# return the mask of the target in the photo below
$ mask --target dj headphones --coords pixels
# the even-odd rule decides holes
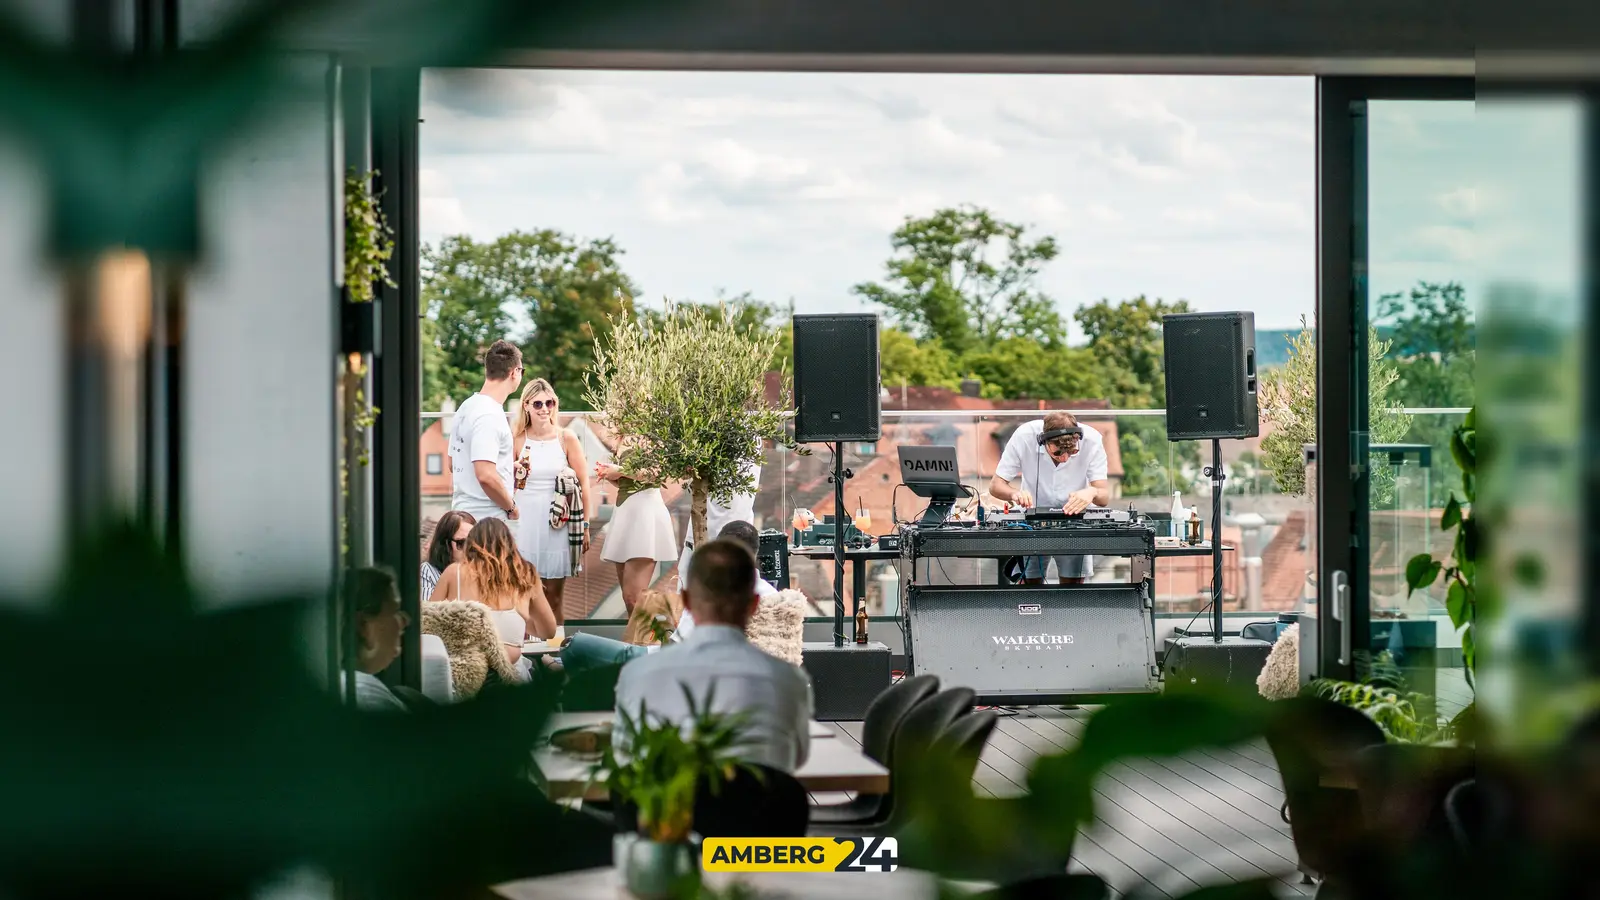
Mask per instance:
[[[1053,440],[1062,437],[1075,435],[1081,437],[1082,433],[1082,429],[1078,424],[1065,427],[1042,431],[1038,438],[1038,444],[1042,446]]]

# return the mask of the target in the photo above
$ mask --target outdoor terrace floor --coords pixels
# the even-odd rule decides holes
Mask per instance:
[[[1175,758],[1142,760],[1114,766],[1096,784],[1096,808],[1101,819],[1077,840],[1074,868],[1097,873],[1113,887],[1116,896],[1171,897],[1224,881],[1274,877],[1279,897],[1312,896],[1316,886],[1301,884],[1289,826],[1279,815],[1284,796],[1275,762],[1263,740],[1231,748],[1207,750]],[[1072,747],[1094,708],[1031,707],[1005,710],[974,777],[979,793],[999,797],[1022,795],[1028,768],[1036,757]],[[1471,699],[1458,668],[1438,672],[1439,703],[1448,715]],[[860,722],[839,722],[832,725],[841,736],[860,742]],[[817,794],[817,802],[838,802],[843,796]]]

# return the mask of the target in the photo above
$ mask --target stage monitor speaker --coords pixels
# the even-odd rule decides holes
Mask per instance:
[[[803,667],[813,682],[813,715],[820,721],[863,720],[871,704],[883,691],[888,689],[892,680],[892,659],[888,646],[877,641],[863,645],[848,644],[837,648],[830,642],[805,642],[802,648]]]
[[[1167,432],[1171,441],[1202,439],[1233,439],[1259,436],[1259,423],[1254,318],[1249,312],[1171,314],[1163,317],[1163,326]]]
[[[877,441],[881,435],[878,318],[875,314],[794,315],[793,319],[794,389],[796,406],[795,439],[801,443],[857,441]]]
[[[1166,642],[1163,669],[1167,689],[1194,688],[1221,691],[1237,691],[1254,694],[1256,690],[1256,681],[1273,646],[1270,642],[1229,636],[1218,642],[1208,635],[1171,638]]]

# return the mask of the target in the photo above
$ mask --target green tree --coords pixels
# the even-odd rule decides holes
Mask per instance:
[[[1414,407],[1469,407],[1475,405],[1476,337],[1471,310],[1461,284],[1420,282],[1408,292],[1383,295],[1377,302],[1378,322],[1391,343],[1388,354],[1396,373],[1392,399],[1400,405]],[[1431,504],[1441,506],[1448,501],[1452,486],[1461,475],[1449,449],[1456,424],[1452,416],[1427,415],[1414,417],[1405,441],[1432,445],[1434,465],[1431,481]]]
[[[1061,345],[1049,346],[1021,338],[1008,338],[994,342],[985,348],[967,352],[960,361],[963,371],[983,382],[986,394],[991,392],[1008,399],[1042,399],[1049,400],[1096,399],[1105,396],[1105,387],[1100,378],[1092,350]]]
[[[1119,302],[1105,301],[1079,308],[1073,316],[1085,335],[1104,388],[1104,395],[1114,408],[1135,409],[1159,408],[1166,401],[1162,352],[1162,316],[1191,311],[1187,301],[1168,302],[1141,296]],[[1164,420],[1151,417],[1124,417],[1118,420],[1119,441],[1124,471],[1122,491],[1127,496],[1147,496],[1187,489],[1198,471],[1200,448],[1192,441],[1174,445],[1168,440]]]
[[[625,471],[644,474],[666,483],[687,482],[691,496],[691,519],[695,543],[705,540],[707,499],[728,502],[733,494],[754,489],[744,467],[761,459],[760,443],[765,439],[792,446],[783,412],[766,404],[765,376],[777,342],[777,334],[740,323],[732,307],[723,307],[716,316],[697,309],[669,310],[649,328],[633,316],[616,318],[608,335],[596,344],[593,367],[587,377],[588,399],[605,425],[624,437],[618,463]]]
[[[1302,321],[1302,331],[1290,341],[1289,360],[1281,366],[1262,373],[1258,397],[1262,413],[1272,430],[1261,442],[1261,464],[1272,474],[1282,492],[1299,496],[1306,492],[1303,445],[1316,443],[1317,382],[1315,332]],[[1403,413],[1392,397],[1398,376],[1393,362],[1384,358],[1391,346],[1371,327],[1368,340],[1369,368],[1368,376],[1370,441],[1374,444],[1399,442],[1411,427],[1411,417]],[[1383,493],[1383,479],[1375,480],[1375,493]]]
[[[592,365],[595,344],[614,317],[631,315],[636,288],[619,266],[620,249],[609,239],[583,241],[549,229],[532,232],[514,231],[482,244],[466,236],[447,237],[437,246],[423,246],[422,302],[427,317],[435,322],[430,334],[438,351],[434,384],[424,383],[424,405],[434,409],[447,393],[459,399],[482,383],[481,352],[490,342],[503,337],[516,341],[523,351],[527,376],[550,379],[568,409],[583,408],[583,375]]]
[[[739,328],[766,336],[776,336],[773,356],[768,365],[768,371],[785,371],[792,356],[792,317],[794,313],[793,301],[781,304],[758,300],[748,291],[728,297],[723,291],[718,291],[711,302],[670,301],[665,308],[643,307],[637,309],[638,320],[647,331],[653,331],[665,326],[672,314],[700,315],[720,319],[725,309]]]
[[[1115,304],[1108,300],[1080,308],[1073,315],[1086,337],[1088,348],[1094,353],[1108,392],[1106,398],[1117,408],[1158,408],[1163,404],[1165,395],[1162,355],[1162,318],[1165,314],[1191,312],[1189,304],[1182,300],[1170,303],[1159,299],[1151,300],[1142,295]]]
[[[892,391],[902,385],[943,387],[954,390],[959,388],[960,377],[957,359],[936,339],[919,341],[909,334],[894,327],[887,327],[880,331],[880,368],[882,385]]]
[[[1035,280],[1043,266],[1059,254],[1055,238],[1027,239],[1024,226],[999,220],[982,208],[970,205],[941,209],[924,218],[908,218],[891,236],[893,254],[886,264],[884,281],[860,283],[851,292],[885,309],[894,323],[920,340],[938,339],[945,349],[957,354],[1006,338],[1025,337],[1052,345],[1064,339],[1065,333],[1054,301],[1036,289]]]

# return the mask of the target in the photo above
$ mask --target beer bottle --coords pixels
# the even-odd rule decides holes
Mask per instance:
[[[868,644],[868,630],[869,620],[865,602],[859,602],[855,615],[855,644]]]

